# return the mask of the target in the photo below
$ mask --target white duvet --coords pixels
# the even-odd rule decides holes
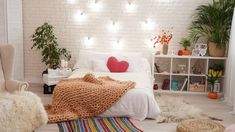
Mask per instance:
[[[127,92],[120,100],[109,109],[99,116],[127,116],[137,120],[143,120],[146,118],[153,118],[153,119],[157,118],[160,113],[160,109],[156,101],[155,100],[153,92],[150,78],[148,74],[144,72],[132,72],[120,73],[100,72],[95,72],[87,70],[81,70],[79,69],[74,71],[70,77],[71,78],[79,77],[83,77],[86,73],[93,73],[96,77],[103,76],[110,76],[111,78],[119,80],[124,81],[130,80],[136,82],[136,86],[132,89]]]

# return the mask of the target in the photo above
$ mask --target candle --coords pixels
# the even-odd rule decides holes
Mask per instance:
[[[62,59],[61,62],[61,67],[64,68],[65,66],[65,60]]]
[[[67,68],[68,66],[68,62],[66,61],[64,61],[64,68]]]

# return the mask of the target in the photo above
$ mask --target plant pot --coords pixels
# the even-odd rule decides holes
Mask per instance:
[[[213,42],[209,42],[208,47],[209,45],[209,51],[208,49],[209,53],[209,56],[216,57],[223,57],[225,54],[225,49],[227,49],[223,46],[219,47],[216,46],[217,44]]]
[[[218,94],[213,92],[209,92],[208,94],[208,98],[213,99],[217,99],[218,98]]]
[[[190,55],[190,50],[182,50],[184,56],[185,55]]]
[[[163,55],[167,55],[168,53],[168,44],[163,44],[162,47],[162,51]]]

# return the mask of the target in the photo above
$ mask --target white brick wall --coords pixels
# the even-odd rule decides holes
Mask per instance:
[[[23,32],[22,13],[22,0],[0,0],[0,44],[4,44],[8,43],[14,45],[16,49],[16,53],[14,65],[14,79],[20,80],[24,80],[24,68],[23,49]]]
[[[127,12],[126,7],[128,0],[98,0],[98,3],[102,5],[102,7],[98,12],[91,9],[89,5],[96,0],[23,0],[24,49],[25,55],[25,76],[28,81],[35,82],[41,82],[41,73],[45,67],[40,60],[41,59],[40,52],[32,51],[30,48],[32,44],[30,36],[32,35],[36,27],[46,21],[54,25],[56,29],[55,30],[60,46],[68,48],[72,53],[73,58],[70,64],[73,64],[79,52],[79,49],[89,48],[95,50],[113,50],[113,43],[119,40],[123,46],[123,50],[128,51],[141,51],[145,52],[147,57],[152,50],[146,43],[146,40],[150,39],[152,35],[160,33],[162,29],[170,29],[172,26],[173,39],[170,44],[170,50],[176,50],[181,48],[178,44],[179,40],[187,34],[187,29],[191,21],[191,17],[195,8],[199,5],[213,1],[211,0],[142,0],[130,1],[136,6],[135,10],[131,12]],[[154,30],[145,30],[142,26],[146,19],[151,19],[155,24]],[[114,20],[120,27],[118,31],[114,33],[107,29],[108,24],[112,23]],[[82,11],[86,17],[86,19],[82,21],[76,21],[74,17],[78,10]],[[84,46],[84,38],[88,36],[93,39],[93,45],[89,47]]]
[[[22,0],[7,0],[7,35],[8,38],[7,42],[14,45],[16,49],[15,52],[16,56],[15,57],[14,74],[14,78],[18,80],[24,80],[24,60],[23,55],[24,57],[23,50],[23,31],[22,12]]]
[[[5,12],[6,14],[5,5],[6,5],[5,0],[0,0],[0,43],[5,43],[7,38],[6,33],[7,32],[6,29],[7,31],[6,26],[6,21],[5,16],[6,18]]]

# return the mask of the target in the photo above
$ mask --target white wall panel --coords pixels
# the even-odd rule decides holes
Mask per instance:
[[[0,0],[0,43],[3,44],[9,43],[10,44],[14,45],[15,49],[16,47],[16,52],[14,70],[14,78],[18,80],[24,80],[24,70],[23,51],[23,33],[22,14],[22,0]]]
[[[23,48],[23,30],[22,11],[22,0],[7,0],[7,23],[8,43],[14,45],[16,49],[15,51],[16,57],[15,55],[14,75],[15,79],[22,80],[24,79],[24,69]]]
[[[88,36],[94,39],[94,44],[88,48],[95,50],[113,50],[113,43],[119,40],[122,45],[123,43],[123,50],[128,51],[144,51],[148,58],[152,49],[146,44],[146,40],[148,40],[154,35],[160,33],[162,29],[170,29],[172,26],[173,39],[170,44],[169,50],[174,50],[176,51],[182,47],[178,43],[182,37],[186,36],[188,32],[187,29],[192,19],[192,15],[196,7],[199,5],[211,2],[213,0],[138,0],[130,1],[135,7],[133,11],[129,12],[126,10],[127,0],[98,0],[98,3],[102,6],[99,11],[95,11],[90,5],[96,0],[23,0],[24,49],[25,53],[25,75],[27,80],[37,82],[41,81],[41,72],[45,69],[45,65],[41,63],[41,57],[40,52],[34,51],[29,48],[33,45],[32,44],[30,36],[34,33],[35,28],[42,24],[46,21],[52,24],[55,28],[55,32],[57,36],[60,46],[68,48],[68,50],[72,51],[72,59],[71,64],[74,63],[80,49],[86,48],[83,39]],[[143,23],[145,23],[146,19],[152,20],[155,26],[150,30],[143,29]],[[114,21],[119,25],[119,30],[116,32],[112,32],[106,28],[111,23]],[[76,14],[79,10],[83,12],[86,19],[82,20],[82,18],[75,19]]]
[[[7,35],[6,20],[6,0],[0,0],[0,43],[5,43],[7,40]]]

